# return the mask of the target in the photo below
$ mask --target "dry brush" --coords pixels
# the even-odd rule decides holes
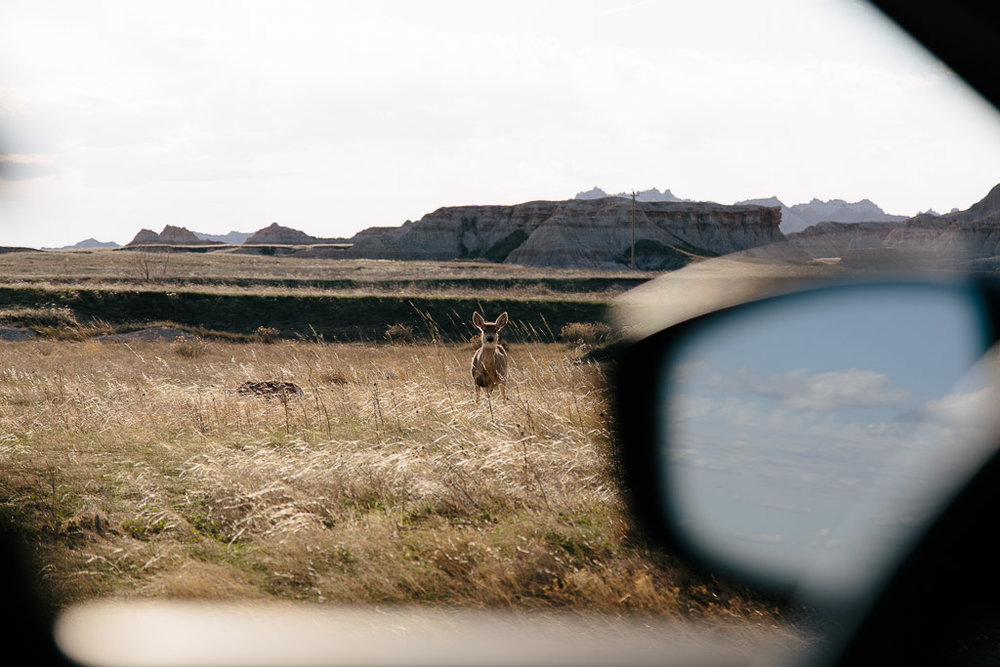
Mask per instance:
[[[98,596],[227,599],[275,598],[350,603],[398,603],[527,609],[568,609],[706,617],[772,623],[774,607],[717,582],[697,578],[644,546],[625,517],[612,470],[603,381],[599,367],[576,362],[562,344],[523,344],[512,350],[507,402],[476,406],[467,366],[472,346],[326,344],[321,342],[235,343],[184,340],[176,342],[119,343],[30,341],[0,346],[0,517],[29,536],[43,565],[46,582],[62,603]],[[242,382],[264,380],[295,382],[305,393],[268,397],[237,393]]]

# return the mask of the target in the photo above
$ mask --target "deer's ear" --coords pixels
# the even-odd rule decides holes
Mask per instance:
[[[508,316],[507,312],[503,312],[497,319],[495,323],[497,324],[498,329],[502,328],[506,326],[508,322]]]
[[[485,323],[482,315],[478,312],[474,312],[472,320],[473,324],[479,329],[482,329]]]

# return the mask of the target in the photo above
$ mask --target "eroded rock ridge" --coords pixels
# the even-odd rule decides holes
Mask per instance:
[[[607,196],[599,199],[578,199],[562,201],[537,201],[514,205],[445,207],[395,228],[370,228],[357,234],[342,256],[408,260],[486,259],[492,261],[551,267],[621,268],[630,266],[632,259],[632,200]],[[729,206],[705,202],[640,201],[635,204],[635,264],[638,269],[663,270],[678,268],[697,256],[714,256],[783,241],[779,209],[754,205]]]

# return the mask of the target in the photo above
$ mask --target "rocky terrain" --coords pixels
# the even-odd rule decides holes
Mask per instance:
[[[901,251],[956,255],[976,258],[981,266],[1000,266],[1000,189],[998,185],[981,201],[967,210],[941,215],[926,213],[909,218],[890,215],[868,200],[852,203],[835,200],[786,207],[775,197],[729,205],[681,200],[668,191],[653,189],[636,194],[634,236],[634,267],[644,270],[674,270],[695,259],[784,243],[781,260],[809,262],[812,258],[881,261]],[[347,239],[323,239],[274,223],[252,234],[233,232],[227,237],[244,241],[229,245],[210,237],[168,224],[159,234],[143,228],[125,249],[153,246],[212,250],[215,246],[241,252],[289,256],[438,261],[477,259],[531,266],[618,269],[630,267],[633,257],[632,194],[608,196],[598,187],[565,201],[535,201],[512,205],[447,206],[397,227],[370,227]],[[797,231],[782,233],[786,225],[794,227],[814,218],[821,219]]]
[[[363,258],[438,260],[478,258],[534,266],[604,268],[627,268],[631,263],[632,215],[631,199],[607,197],[599,199],[578,199],[563,201],[538,201],[509,206],[466,206],[441,208],[415,222],[409,222],[397,228],[378,228],[366,230],[354,237],[344,256]],[[781,219],[778,210],[759,206],[725,206],[706,202],[637,202],[635,213],[635,268],[650,270],[669,270],[686,264],[694,256],[713,256],[786,240],[778,228]]]
[[[964,211],[954,210],[947,214],[922,213],[899,222],[869,222],[847,223],[823,222],[787,235],[789,243],[816,258],[840,258],[843,265],[888,265],[906,258],[933,258],[941,262],[958,262],[979,269],[995,270],[1000,268],[1000,184],[991,190],[985,198]]]
[[[325,238],[315,237],[295,229],[282,226],[275,222],[249,236],[243,243],[247,245],[261,244],[306,245],[341,243],[347,242],[347,239],[339,238]]]
[[[124,247],[131,247],[145,245],[216,245],[218,242],[201,238],[194,233],[183,227],[168,225],[159,233],[146,229],[140,230],[133,239]]]
[[[853,203],[838,199],[824,201],[814,198],[808,203],[787,206],[776,197],[737,201],[735,205],[754,205],[779,208],[782,214],[780,229],[785,234],[801,231],[820,222],[876,222],[885,223],[906,221],[906,216],[888,214],[867,198]],[[635,192],[637,201],[658,201],[689,202],[693,200],[679,198],[668,189],[663,191],[654,188]],[[588,191],[578,193],[574,198],[580,200],[598,199],[611,196],[631,200],[632,193],[621,193],[610,195],[597,186]]]
[[[677,198],[668,188],[661,192],[656,188],[653,188],[642,191],[637,191],[635,194],[637,201],[690,201],[692,200]],[[588,191],[577,193],[574,199],[599,199],[612,196],[631,199],[632,193],[619,193],[614,195],[610,195],[600,188],[596,186]]]
[[[442,208],[398,227],[374,227],[363,230],[350,239],[321,239],[275,223],[249,236],[235,251],[313,257],[446,261],[456,259],[480,259],[541,267],[569,267],[615,269],[628,268],[632,262],[632,200],[620,197],[558,201],[538,201],[512,205],[460,206]],[[647,193],[646,200],[635,203],[635,268],[646,270],[668,270],[681,267],[696,257],[714,256],[785,241],[779,229],[780,213],[776,208],[754,205],[727,206],[708,202],[649,200],[653,193]],[[219,242],[201,238],[189,230],[168,225],[158,234],[144,228],[125,248],[136,249],[152,246],[203,246]]]
[[[917,250],[976,258],[1000,257],[1000,185],[997,185],[980,201],[964,211],[955,211],[941,215],[923,214],[907,219],[892,231],[883,242],[886,247],[904,250]]]
[[[815,258],[823,258],[842,257],[847,251],[865,248],[882,247],[883,242],[889,234],[902,223],[896,222],[865,222],[849,223],[828,221],[818,223],[798,232],[790,233],[786,235],[790,243]]]
[[[824,201],[814,198],[808,203],[798,204],[788,207],[775,197],[763,199],[752,199],[737,203],[779,207],[782,214],[781,231],[786,234],[802,231],[809,227],[822,222],[863,223],[883,223],[902,222],[908,218],[905,216],[888,214],[867,198],[853,203],[838,199]]]
[[[288,244],[292,245],[311,244],[318,242],[318,239],[301,231],[279,225],[275,222],[249,236],[244,243],[252,245],[255,244]]]
[[[131,248],[152,245],[187,246],[196,245],[242,245],[246,246],[261,245],[286,245],[293,246],[335,243],[343,243],[347,239],[327,239],[314,237],[302,231],[272,223],[272,224],[253,233],[232,231],[225,235],[213,235],[190,231],[186,228],[168,225],[159,233],[144,228],[124,247]],[[71,247],[99,247],[78,244]],[[118,244],[112,244],[115,248]]]

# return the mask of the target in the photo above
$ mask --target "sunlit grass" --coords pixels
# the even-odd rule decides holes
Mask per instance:
[[[699,579],[646,548],[625,516],[613,472],[601,368],[579,362],[564,344],[512,345],[508,400],[475,401],[468,367],[472,345],[373,345],[291,342],[242,344],[186,339],[170,343],[119,343],[50,341],[8,343],[0,347],[0,492],[3,518],[27,535],[42,562],[45,580],[62,604],[100,596],[217,599],[271,599],[527,609],[569,609],[715,618],[772,623],[777,612],[770,606],[710,580]],[[235,389],[247,380],[279,380],[297,383],[305,396],[240,396]]]

